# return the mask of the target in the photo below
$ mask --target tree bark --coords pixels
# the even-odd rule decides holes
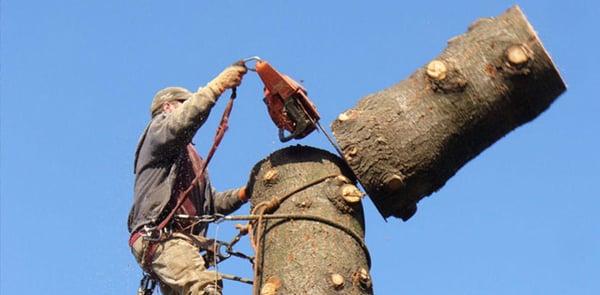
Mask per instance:
[[[256,165],[253,170],[248,188],[253,209],[257,210],[267,203],[271,203],[274,198],[280,200],[280,204],[265,212],[264,225],[262,231],[257,224],[253,228],[255,242],[262,236],[262,241],[259,245],[256,263],[260,269],[256,278],[261,294],[372,294],[372,287],[369,272],[369,255],[364,244],[364,221],[361,197],[362,193],[354,186],[355,180],[342,159],[328,152],[310,147],[294,146],[277,151]],[[287,215],[298,215],[291,218],[269,219],[269,217]]]
[[[448,41],[448,46],[439,56],[405,80],[389,88],[361,99],[357,106],[339,115],[332,125],[334,135],[344,154],[345,159],[383,216],[394,216],[409,219],[416,210],[416,203],[422,198],[436,191],[465,164],[510,131],[533,119],[546,109],[566,88],[558,72],[534,31],[519,8],[514,7],[497,17],[478,20],[470,26],[467,32]]]

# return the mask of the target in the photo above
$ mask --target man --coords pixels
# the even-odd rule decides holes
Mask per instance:
[[[238,86],[247,70],[243,65],[233,65],[226,69],[204,87],[193,93],[181,87],[169,87],[159,91],[155,96],[151,105],[151,120],[141,137],[136,150],[134,166],[135,180],[134,203],[129,215],[128,228],[131,234],[130,245],[134,256],[144,270],[158,280],[163,294],[221,294],[221,283],[215,272],[206,272],[204,259],[200,254],[201,249],[208,247],[204,238],[207,228],[206,224],[194,222],[194,218],[182,218],[181,216],[198,216],[217,213],[228,214],[234,211],[247,201],[245,187],[220,193],[215,191],[206,173],[194,181],[200,173],[202,162],[191,142],[198,129],[203,125],[216,101],[225,90]],[[163,230],[156,229],[165,220],[170,220]],[[168,219],[171,211],[177,207],[173,218]]]

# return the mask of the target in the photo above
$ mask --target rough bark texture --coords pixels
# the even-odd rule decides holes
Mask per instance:
[[[299,191],[282,201],[280,205],[272,214],[298,214],[323,218],[335,222],[338,226],[319,221],[300,218],[274,220],[270,219],[264,221],[263,247],[259,248],[264,258],[257,261],[262,270],[256,279],[260,282],[261,294],[372,294],[371,280],[369,274],[369,255],[363,243],[364,233],[364,222],[363,211],[360,199],[351,194],[355,188],[352,174],[340,158],[328,152],[310,147],[294,146],[275,152],[255,166],[251,178],[249,189],[253,209],[262,202],[282,197],[312,182],[320,179],[324,180]],[[350,191],[345,199],[341,193]],[[353,235],[341,228],[352,231]],[[257,239],[255,225],[254,234]]]
[[[333,122],[332,129],[349,165],[384,217],[394,216],[406,219],[412,216],[419,200],[437,190],[466,163],[503,136],[517,127],[533,119],[546,109],[566,88],[558,72],[534,31],[518,7],[514,7],[498,17],[478,20],[470,26],[467,32],[448,41],[448,46],[441,54],[407,79],[385,90],[365,97],[353,108],[343,113]]]

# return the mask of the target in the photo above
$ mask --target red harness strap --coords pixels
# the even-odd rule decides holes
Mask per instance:
[[[236,88],[232,88],[232,92],[229,100],[225,108],[215,135],[211,149],[210,149],[205,161],[202,161],[192,144],[187,145],[187,151],[196,175],[189,186],[184,190],[180,192],[177,198],[177,202],[168,214],[153,230],[160,234],[165,227],[169,224],[177,211],[182,207],[186,210],[193,210],[194,215],[197,214],[195,207],[192,202],[188,197],[193,188],[204,182],[204,173],[209,163],[217,149],[228,128],[228,121],[236,95]],[[141,258],[142,262],[142,267],[149,275],[154,275],[150,267],[153,260],[160,236],[157,240],[150,240]],[[129,240],[130,248],[141,237],[147,234],[142,230],[133,232]]]
[[[143,235],[141,231],[136,231],[138,232],[135,232],[131,235],[128,243],[130,247],[133,247],[134,243]]]
[[[187,158],[185,163],[180,164],[185,166],[181,168],[185,171],[180,170],[177,181],[179,182],[176,187],[176,195],[178,196],[178,200],[184,198],[180,207],[176,210],[175,214],[183,214],[191,216],[197,216],[198,211],[195,204],[201,200],[193,199],[191,198],[194,197],[198,198],[197,194],[182,195],[182,193],[188,184],[194,181],[195,178],[201,175],[196,184],[197,184],[196,188],[202,191],[205,189],[205,176],[203,172],[201,174],[203,162],[192,144],[188,144],[187,149]]]
[[[148,243],[147,248],[143,250],[141,260],[141,266],[144,271],[154,277],[153,272],[150,267],[153,261],[155,252],[158,245],[157,241],[152,241]],[[129,246],[132,247],[139,238],[144,236],[144,233],[141,231],[137,231],[132,234],[129,240]]]

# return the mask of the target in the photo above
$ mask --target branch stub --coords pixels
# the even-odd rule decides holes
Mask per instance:
[[[526,46],[522,44],[517,44],[519,45],[513,45],[508,48],[507,47],[506,54],[507,58],[510,63],[514,65],[519,65],[524,63],[528,61],[530,57],[530,51]]]
[[[433,60],[427,65],[427,69],[426,70],[427,74],[431,79],[438,80],[442,80],[446,78],[447,71],[448,71],[446,66],[443,61],[437,60]]]
[[[343,288],[344,284],[344,280],[343,276],[337,273],[335,273],[330,276],[331,281],[332,285],[335,290],[339,290]]]

